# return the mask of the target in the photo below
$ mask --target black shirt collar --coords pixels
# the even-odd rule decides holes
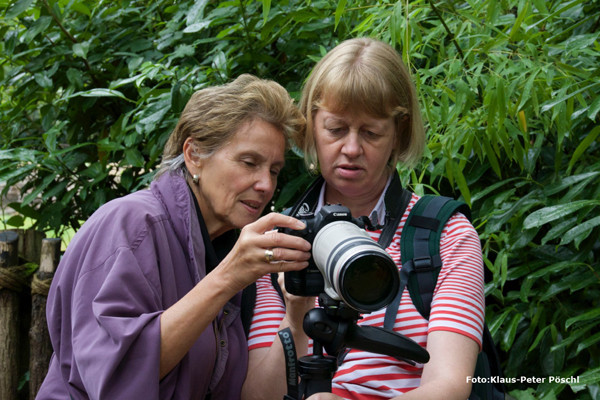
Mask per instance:
[[[206,224],[204,220],[197,200],[190,186],[190,191],[198,217],[205,250],[205,256],[206,272],[207,274],[215,268],[225,257],[233,247],[237,239],[237,232],[233,229],[224,233],[211,241]]]

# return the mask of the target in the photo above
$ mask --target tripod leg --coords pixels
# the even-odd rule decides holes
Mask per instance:
[[[298,368],[301,379],[300,382],[300,391],[304,396],[306,398],[313,394],[323,392],[331,392],[332,386],[332,380],[336,370],[337,370],[337,362],[336,358],[330,356],[317,355],[313,355],[299,358]]]

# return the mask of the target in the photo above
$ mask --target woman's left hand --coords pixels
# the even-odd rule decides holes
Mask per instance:
[[[234,247],[217,268],[224,276],[228,285],[231,285],[233,294],[267,274],[299,270],[307,267],[310,256],[310,243],[301,237],[278,232],[275,228],[289,228],[295,230],[303,229],[305,224],[292,217],[277,213],[271,213],[248,225],[243,228]]]

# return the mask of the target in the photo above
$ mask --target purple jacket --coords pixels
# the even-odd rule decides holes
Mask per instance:
[[[247,368],[247,344],[240,317],[240,293],[226,304],[212,327],[205,330],[185,357],[168,375],[159,382],[160,330],[160,314],[193,288],[205,275],[205,252],[199,223],[189,189],[181,174],[163,174],[151,187],[107,203],[91,216],[73,238],[59,265],[48,296],[47,313],[49,331],[54,350],[47,376],[36,399],[89,399],[203,399],[210,391],[212,400],[238,400]]]

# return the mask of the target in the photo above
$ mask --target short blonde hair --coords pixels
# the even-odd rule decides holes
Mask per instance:
[[[425,144],[425,134],[415,87],[408,71],[397,52],[389,44],[370,38],[354,38],[342,42],[326,54],[314,67],[303,89],[300,101],[301,112],[306,118],[306,127],[293,138],[296,146],[303,151],[307,166],[317,165],[317,158],[313,127],[314,113],[325,104],[330,112],[342,112],[347,111],[364,112],[373,117],[382,118],[395,117],[396,143],[389,161],[393,167],[400,161],[408,165],[414,165],[420,160]]]
[[[248,74],[243,74],[233,81],[224,85],[205,88],[194,93],[186,105],[164,148],[162,162],[154,178],[169,170],[176,170],[184,167],[183,146],[188,137],[192,137],[197,144],[196,148],[200,157],[209,157],[230,141],[242,125],[255,119],[260,119],[275,126],[285,136],[288,147],[290,138],[303,129],[305,120],[288,93],[283,87],[274,81],[261,79]]]

